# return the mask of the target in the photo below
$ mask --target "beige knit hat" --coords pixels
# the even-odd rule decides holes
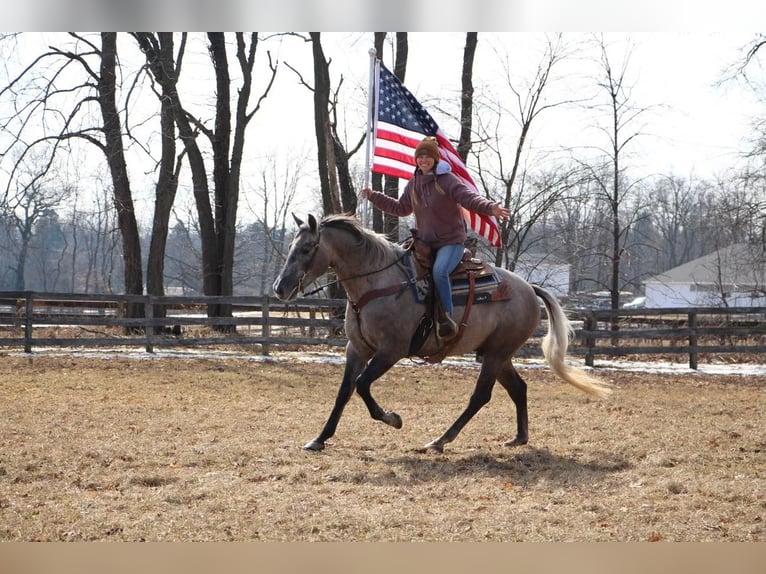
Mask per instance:
[[[424,154],[434,159],[435,164],[439,162],[440,159],[438,142],[435,137],[427,137],[418,144],[414,156],[416,159],[419,155]]]

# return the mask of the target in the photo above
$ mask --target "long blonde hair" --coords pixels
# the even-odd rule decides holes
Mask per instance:
[[[446,195],[445,190],[439,185],[436,172],[436,164],[431,172],[433,178],[434,186],[437,192],[442,195]],[[412,197],[412,201],[414,205],[418,205],[419,201],[417,190],[413,183]],[[420,175],[424,175],[420,169],[416,167],[415,173],[416,177],[420,171]]]

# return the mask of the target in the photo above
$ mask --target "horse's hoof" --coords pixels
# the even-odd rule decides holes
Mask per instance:
[[[397,429],[401,429],[403,425],[401,417],[397,413],[389,411],[390,412],[386,412],[382,420],[387,424]]]
[[[427,452],[432,451],[430,452],[444,453],[444,444],[437,440],[435,440],[423,446],[422,452]]]
[[[512,447],[526,445],[528,441],[528,438],[524,437],[524,438],[517,436],[517,437],[510,441],[503,443],[504,448],[505,447]]]
[[[325,447],[324,442],[314,439],[308,443],[303,446],[303,449],[308,451],[317,452],[322,451]]]

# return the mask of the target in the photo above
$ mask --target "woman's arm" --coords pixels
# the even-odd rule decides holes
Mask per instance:
[[[389,214],[399,217],[404,217],[411,214],[413,210],[410,193],[409,194],[410,185],[408,184],[399,199],[393,198],[382,193],[368,188],[362,189],[362,195],[372,203],[377,208]]]

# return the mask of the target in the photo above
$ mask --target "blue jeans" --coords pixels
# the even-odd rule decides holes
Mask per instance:
[[[449,277],[450,273],[455,269],[461,260],[465,249],[462,243],[442,246],[437,250],[432,270],[432,273],[435,286],[445,312],[451,315],[453,310],[451,291],[451,283]]]

